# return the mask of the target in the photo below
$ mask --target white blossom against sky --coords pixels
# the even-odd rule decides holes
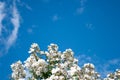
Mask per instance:
[[[56,43],[60,47],[59,51],[64,51],[65,49],[70,48],[74,51],[75,54],[74,54],[77,59],[79,59],[79,64],[81,67],[84,63],[91,62],[96,66],[97,71],[101,73],[103,77],[104,76],[108,73],[114,71],[115,71],[116,68],[120,68],[120,14],[120,8],[119,10],[120,4],[119,6],[120,1],[118,0],[112,1],[114,0],[60,0],[0,0],[0,79],[3,80],[8,80],[9,77],[11,72],[10,68],[10,64],[18,60],[22,60],[23,61],[29,56],[28,53],[29,48],[31,44],[31,43],[35,42],[39,44],[41,49],[43,50],[47,50],[46,46],[50,44],[51,43]]]

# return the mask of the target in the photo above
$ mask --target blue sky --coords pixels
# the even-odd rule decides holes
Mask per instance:
[[[70,48],[75,52],[75,57],[79,59],[79,65],[81,66],[85,63],[90,62],[94,63],[96,67],[96,70],[101,73],[102,76],[110,72],[115,71],[116,68],[120,68],[120,9],[119,0],[65,0],[15,0],[0,0],[0,79],[5,80],[7,80],[11,73],[10,65],[14,62],[18,60],[24,61],[29,56],[28,52],[30,45],[34,42],[38,43],[42,51],[43,50],[47,50],[47,46],[51,43],[55,43],[58,44],[59,48],[60,51],[64,51],[65,49]]]

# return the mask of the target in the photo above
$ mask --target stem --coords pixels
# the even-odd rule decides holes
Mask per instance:
[[[38,60],[38,58],[36,54],[35,53],[33,54],[36,60],[37,62]]]

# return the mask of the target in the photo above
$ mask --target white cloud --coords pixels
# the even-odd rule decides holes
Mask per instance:
[[[107,74],[110,73],[114,72],[116,69],[120,67],[120,59],[112,59],[107,61],[106,61],[103,63],[99,63],[96,67],[99,72],[100,72],[102,77],[106,77]],[[100,62],[100,61],[99,60],[99,62]],[[114,69],[114,70],[113,71],[113,69]]]
[[[53,21],[57,21],[61,18],[57,15],[53,15],[52,19]]]
[[[19,6],[24,7],[31,11],[32,9],[29,5],[24,2],[20,0],[18,0],[16,1],[20,4],[17,5],[21,5]]]
[[[31,26],[27,29],[27,33],[30,34],[34,34],[34,30],[38,27],[37,25],[33,25]]]
[[[88,0],[80,0],[80,6],[83,7],[87,1]]]
[[[33,33],[33,29],[32,28],[28,28],[27,31],[29,34]]]
[[[25,5],[28,10],[32,10],[32,9],[29,5],[25,4]]]
[[[109,63],[113,65],[117,65],[117,64],[120,65],[120,60],[120,59],[112,59],[114,60],[110,60]],[[119,64],[118,64],[118,63],[119,63]]]
[[[77,14],[82,14],[84,10],[84,7],[81,7],[77,8]]]
[[[75,56],[75,59],[76,57],[79,61],[79,65],[81,66],[85,63],[91,62],[92,60],[92,58],[86,55],[83,54]]]
[[[109,61],[102,59],[98,59],[100,58],[95,55],[91,57],[84,54],[80,54],[82,55],[78,55],[74,58],[77,58],[79,61],[78,65],[79,64],[81,66],[83,66],[83,64],[88,63],[93,63],[94,64],[97,71],[98,72],[100,73],[101,77],[106,77],[107,74],[112,72],[116,70],[115,69],[120,67],[120,59],[115,59],[107,60]],[[114,69],[114,70],[113,71],[113,69]]]
[[[5,6],[5,3],[1,2],[0,3],[0,37],[1,35],[3,26],[2,22],[5,16],[4,10]]]
[[[87,25],[86,23],[86,28],[90,30],[94,30],[95,28],[92,23],[88,23]]]
[[[77,8],[76,11],[77,14],[82,14],[83,13],[85,8],[85,3],[88,1],[86,0],[80,0],[80,7]]]
[[[108,73],[111,73],[113,71],[109,70],[110,65],[109,67],[109,64],[105,63],[100,64],[96,65],[96,70],[100,73],[101,77],[106,77]]]
[[[13,24],[14,30],[13,28],[12,32],[8,38],[8,39],[6,43],[6,50],[7,50],[13,45],[17,38],[18,30],[20,26],[20,16],[16,6],[15,2],[14,2],[12,10],[12,14],[11,23]]]

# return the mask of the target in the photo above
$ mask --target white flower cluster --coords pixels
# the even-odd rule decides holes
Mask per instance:
[[[80,68],[78,65],[78,60],[74,58],[74,53],[71,49],[67,49],[63,52],[58,51],[58,46],[55,44],[50,44],[48,47],[48,51],[41,51],[38,45],[39,44],[33,43],[31,46],[29,53],[30,53],[30,57],[25,61],[24,60],[24,64],[23,64],[19,61],[11,65],[12,71],[13,71],[12,76],[11,76],[13,80],[102,80],[104,79],[101,79],[99,73],[95,71],[95,69],[94,65],[90,63],[84,64],[84,66]],[[117,79],[116,80],[120,79],[120,70],[115,70],[117,71],[113,74],[109,74],[104,80],[113,80]],[[43,56],[45,57],[42,57]],[[31,76],[28,76],[29,75]]]
[[[113,73],[111,73],[106,76],[108,77],[103,80],[120,80],[120,69],[115,69],[117,70]]]
[[[87,63],[88,64],[84,64],[82,71],[82,74],[84,74],[82,77],[82,79],[87,80],[101,80],[100,77],[100,76],[96,71],[95,73],[95,68],[93,64]]]
[[[30,51],[27,53],[36,53],[40,51],[40,49],[37,43],[33,43],[31,46]]]
[[[13,71],[12,75],[12,79],[13,78],[16,80],[22,79],[25,78],[26,74],[26,73],[23,66],[21,61],[17,61],[17,62],[11,65],[12,71]]]

